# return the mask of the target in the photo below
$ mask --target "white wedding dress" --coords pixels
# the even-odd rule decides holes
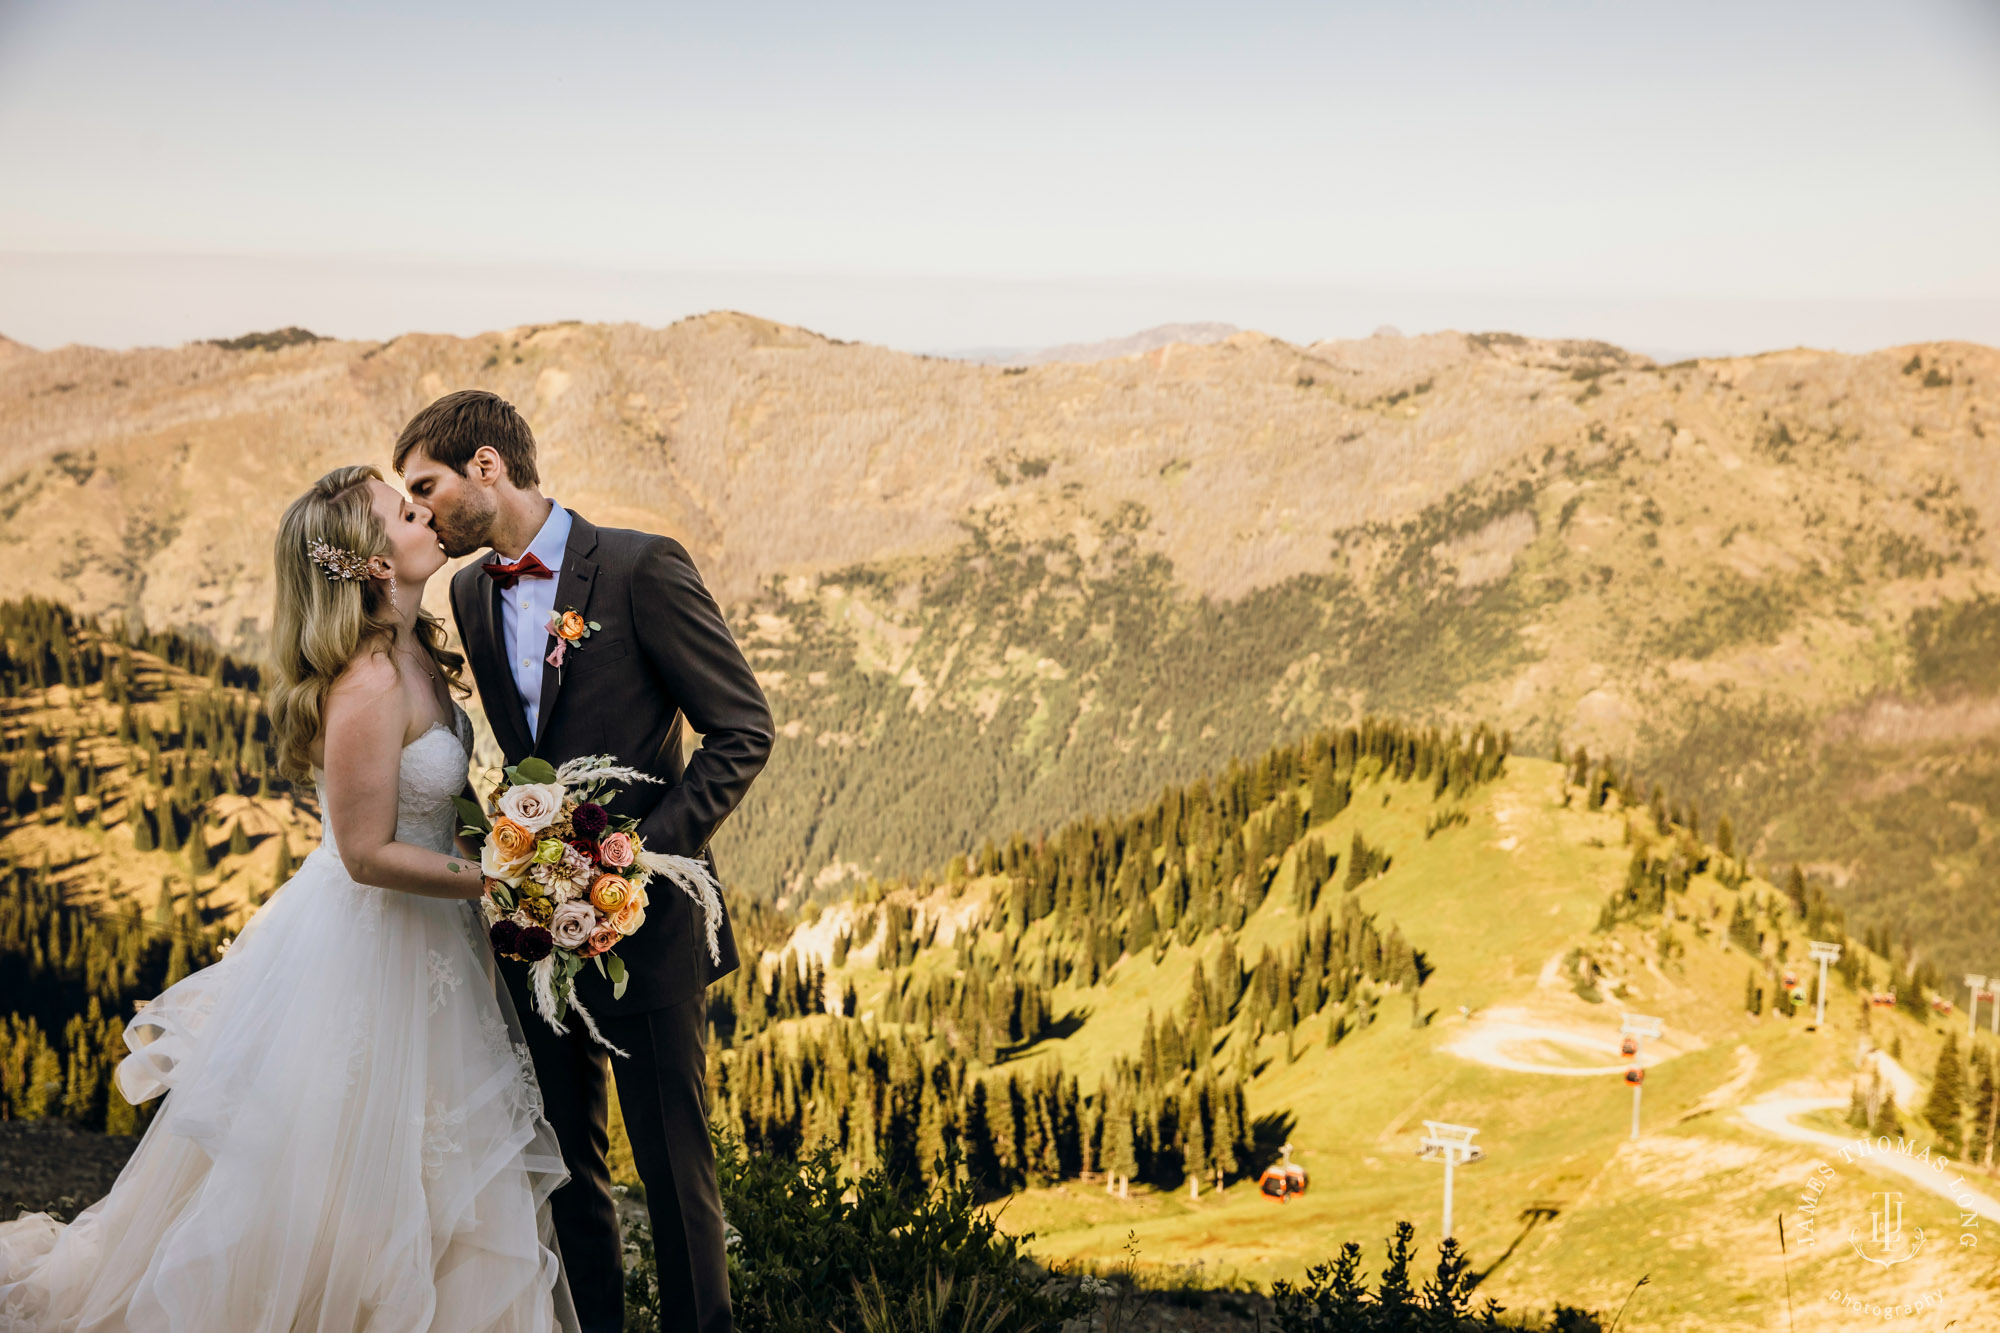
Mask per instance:
[[[133,1102],[170,1093],[110,1193],[64,1227],[41,1213],[0,1224],[0,1329],[8,1333],[532,1333],[575,1326],[555,1249],[547,1196],[567,1178],[511,1005],[493,982],[493,961],[473,904],[365,887],[347,875],[328,827],[325,841],[247,925],[220,961],[169,988],[131,1022],[117,1086]],[[401,751],[397,839],[438,851],[451,851],[471,739],[468,717],[455,706],[452,725],[439,724]]]

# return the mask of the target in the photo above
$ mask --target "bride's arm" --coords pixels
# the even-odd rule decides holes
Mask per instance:
[[[393,662],[384,655],[364,655],[346,670],[327,695],[324,709],[326,816],[348,873],[359,883],[446,900],[476,898],[482,890],[478,862],[396,841],[399,770],[407,721],[404,699]]]

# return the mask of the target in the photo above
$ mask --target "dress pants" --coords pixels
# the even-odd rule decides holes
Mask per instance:
[[[700,993],[673,1006],[621,1016],[592,1015],[606,1039],[629,1055],[612,1056],[572,1017],[567,1035],[558,1035],[533,1011],[520,965],[502,965],[534,1062],[548,1121],[556,1134],[571,1177],[550,1199],[564,1268],[583,1333],[620,1333],[624,1324],[622,1242],[606,1159],[609,1120],[607,1076],[615,1078],[619,1103],[650,1213],[665,1330],[682,1333],[731,1333],[733,1326],[726,1265],[723,1216],[707,1122],[705,1064],[706,993]]]

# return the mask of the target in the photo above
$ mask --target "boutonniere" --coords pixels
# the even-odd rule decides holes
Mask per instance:
[[[558,609],[551,612],[547,632],[556,638],[556,643],[545,659],[551,665],[562,668],[568,649],[602,628],[599,623],[587,620],[575,609]]]

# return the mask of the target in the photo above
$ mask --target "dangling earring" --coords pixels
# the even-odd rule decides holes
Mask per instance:
[[[392,573],[389,580],[389,595],[393,614],[400,618],[400,608],[397,596],[397,582]]]

